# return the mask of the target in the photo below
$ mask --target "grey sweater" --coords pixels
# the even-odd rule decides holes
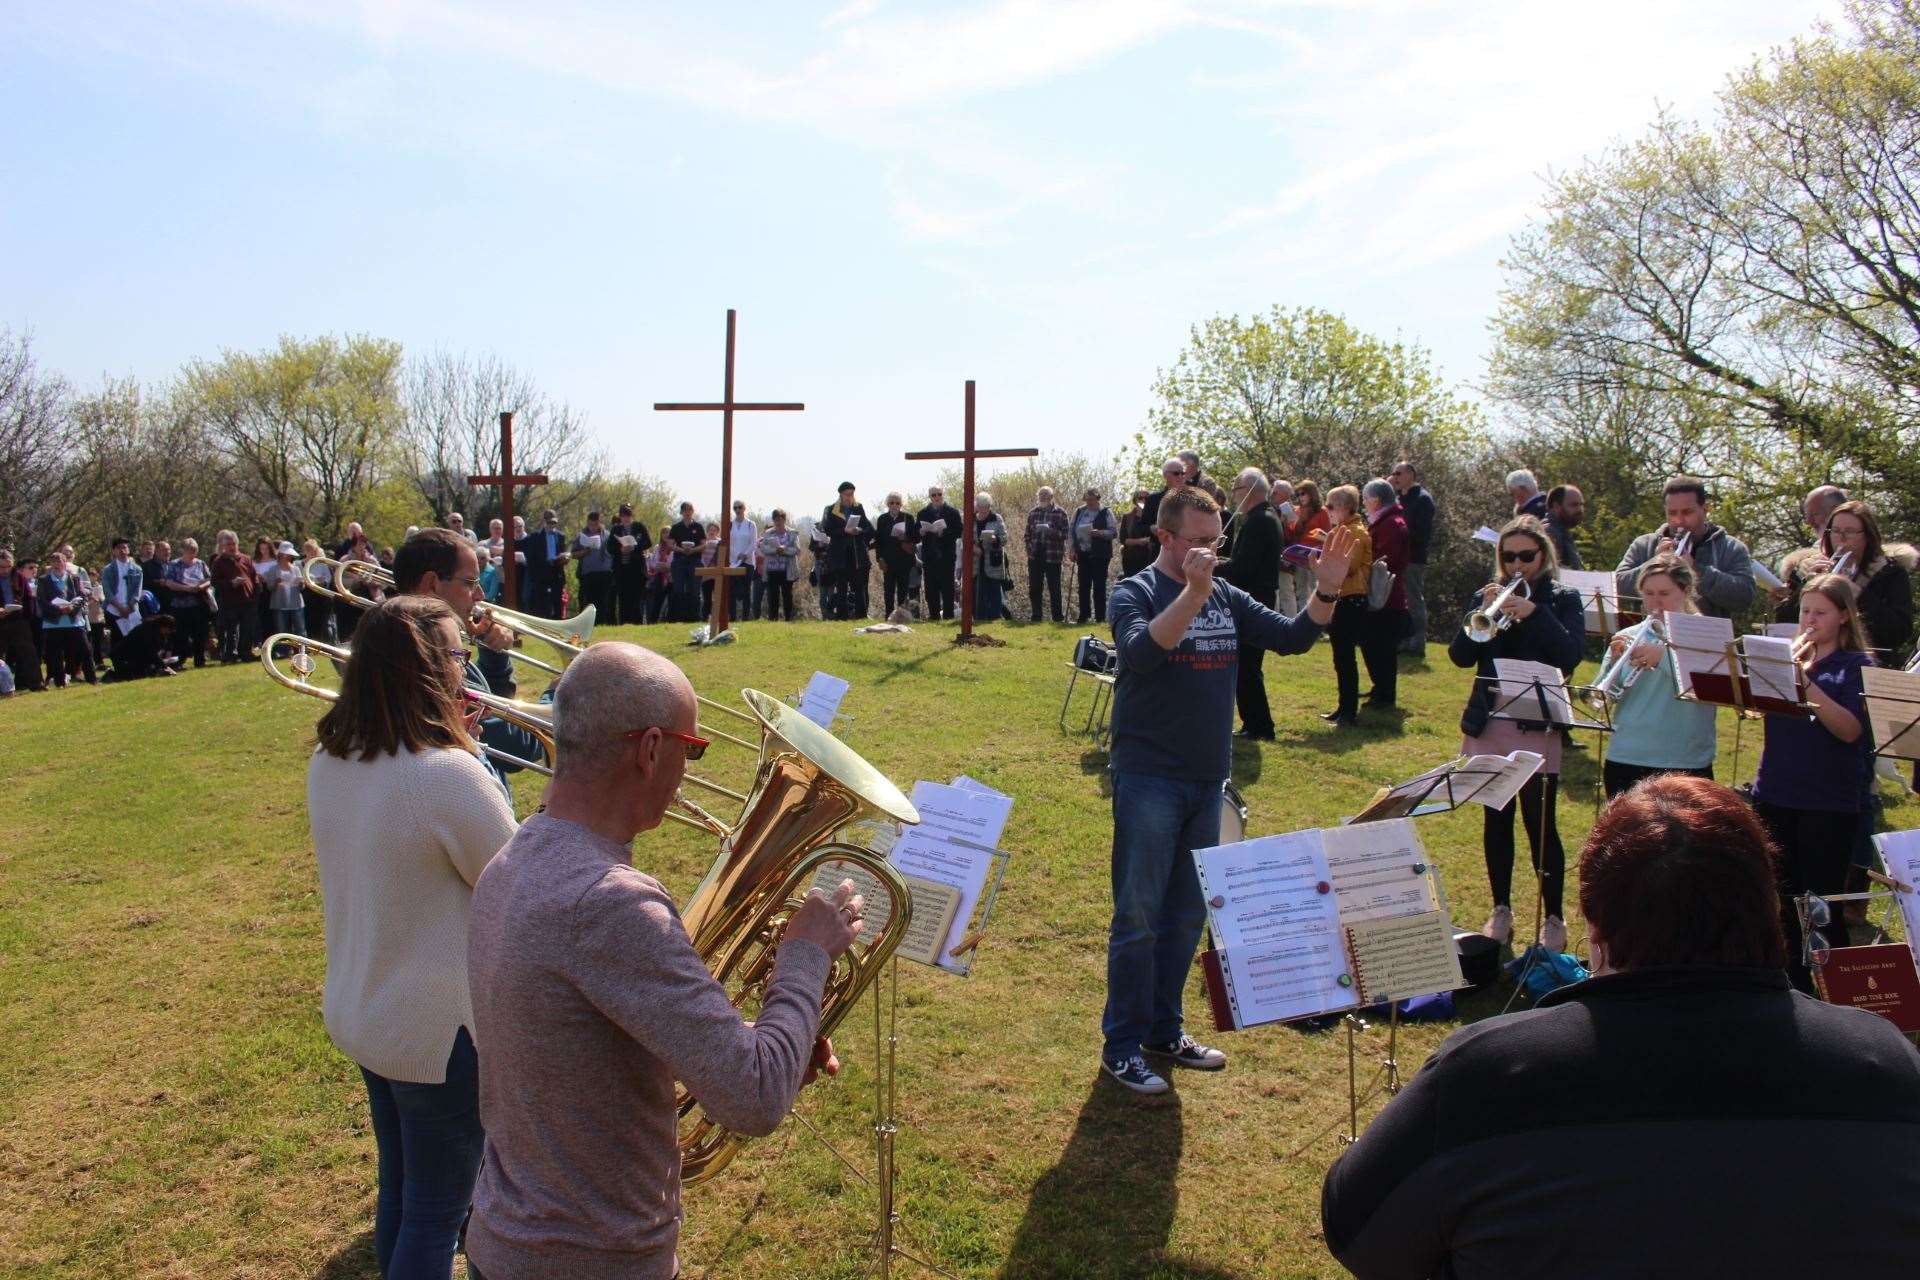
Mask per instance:
[[[470,1257],[490,1280],[564,1275],[572,1280],[663,1280],[674,1275],[681,1205],[674,1080],[683,1081],[714,1121],[756,1136],[772,1131],[788,1113],[811,1059],[829,960],[821,947],[796,940],[782,945],[755,1024],[747,1026],[692,947],[673,902],[658,882],[629,865],[630,850],[573,823],[537,813],[487,866],[474,889],[468,957],[486,1144],[467,1240]]]

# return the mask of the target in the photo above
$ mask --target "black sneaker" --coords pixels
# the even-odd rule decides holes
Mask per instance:
[[[1224,1069],[1227,1056],[1220,1050],[1199,1044],[1189,1035],[1182,1035],[1178,1041],[1163,1046],[1147,1045],[1142,1046],[1144,1052],[1168,1058],[1178,1067],[1189,1069],[1211,1071]]]
[[[1124,1087],[1136,1093],[1152,1095],[1166,1092],[1169,1088],[1167,1081],[1150,1069],[1141,1055],[1136,1054],[1123,1059],[1109,1060],[1102,1058],[1102,1069]]]

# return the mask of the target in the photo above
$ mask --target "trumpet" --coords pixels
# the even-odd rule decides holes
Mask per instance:
[[[1671,554],[1683,557],[1687,555],[1691,546],[1691,531],[1682,530],[1676,536],[1670,528],[1667,531],[1667,536],[1674,541],[1674,546]]]
[[[1495,596],[1482,607],[1469,613],[1463,627],[1470,639],[1477,643],[1487,643],[1513,623],[1512,615],[1502,612],[1502,606],[1518,591],[1523,599],[1531,599],[1531,592],[1524,575],[1516,573]]]
[[[1631,664],[1627,658],[1633,646],[1629,645],[1615,658],[1605,664],[1593,683],[1594,691],[1590,701],[1597,709],[1603,708],[1608,697],[1618,698],[1631,688],[1647,669]],[[1665,629],[1658,619],[1650,619],[1648,633],[1663,645],[1667,642]]]

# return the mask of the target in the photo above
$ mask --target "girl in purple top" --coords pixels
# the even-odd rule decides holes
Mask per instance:
[[[1833,894],[1844,890],[1856,828],[1860,820],[1869,758],[1864,722],[1861,669],[1871,664],[1870,643],[1860,619],[1854,585],[1844,577],[1826,573],[1805,584],[1800,597],[1800,633],[1794,643],[1814,717],[1773,714],[1765,717],[1763,750],[1753,790],[1757,810],[1780,850],[1780,881],[1790,977],[1801,990],[1812,992],[1793,897],[1802,893]],[[1831,947],[1848,945],[1843,913],[1836,910],[1822,931]]]

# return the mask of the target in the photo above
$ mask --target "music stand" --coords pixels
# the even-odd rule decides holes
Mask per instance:
[[[1592,685],[1575,685],[1563,682],[1549,684],[1537,676],[1503,676],[1496,671],[1495,676],[1476,676],[1476,683],[1488,684],[1494,701],[1489,717],[1514,720],[1527,726],[1551,729],[1588,729],[1604,733],[1613,731],[1612,719],[1585,719],[1576,708],[1576,695],[1585,695],[1590,707],[1593,695],[1604,692]],[[1501,684],[1520,686],[1503,698]],[[1595,710],[1607,716],[1605,700]],[[1556,709],[1565,709],[1565,719],[1554,715]]]
[[[1868,668],[1862,672],[1864,684],[1868,686],[1864,699],[1869,724],[1873,737],[1875,756],[1892,759],[1920,760],[1920,675],[1908,672]]]
[[[1676,670],[1682,677],[1691,674],[1690,682],[1675,693],[1678,698],[1699,703],[1735,707],[1742,715],[1779,714],[1812,717],[1814,708],[1804,698],[1804,674],[1797,664],[1793,665],[1795,697],[1791,700],[1755,689],[1752,673],[1753,658],[1745,652],[1744,637],[1735,637],[1720,650],[1706,649],[1669,643],[1669,648],[1677,652],[1704,655],[1711,660],[1707,669],[1688,671],[1676,662]]]

